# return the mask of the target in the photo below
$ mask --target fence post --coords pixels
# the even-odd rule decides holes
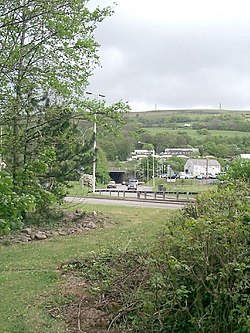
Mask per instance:
[[[177,190],[176,195],[176,199],[179,200],[179,192]]]
[[[140,199],[140,193],[141,192],[137,191],[137,199]]]

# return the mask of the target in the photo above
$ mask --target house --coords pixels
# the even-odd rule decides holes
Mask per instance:
[[[250,154],[248,153],[249,154],[245,153],[247,154],[240,154],[239,157],[241,158],[250,159]]]
[[[184,172],[186,172],[186,174],[195,176],[195,177],[199,175],[210,175],[214,176],[220,174],[221,172],[221,166],[219,162],[217,160],[213,159],[188,159],[184,167]]]
[[[164,152],[164,155],[177,156],[179,157],[181,155],[189,155],[189,156],[195,153],[196,154],[200,153],[198,148],[166,148]]]
[[[131,154],[131,159],[134,160],[139,160],[143,158],[146,158],[151,155],[155,153],[154,152],[153,150],[139,149],[141,150],[134,150]]]

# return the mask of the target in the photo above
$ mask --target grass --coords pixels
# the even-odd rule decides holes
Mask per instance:
[[[153,116],[154,118],[157,117],[177,115],[183,115],[183,114],[191,116],[193,115],[195,116],[197,115],[201,117],[205,115],[205,116],[209,115],[228,114],[230,115],[235,114],[240,114],[245,115],[249,113],[250,111],[248,110],[241,110],[213,109],[187,109],[183,108],[185,109],[176,109],[160,110],[156,110],[140,112],[131,112],[127,114],[126,113],[126,117],[132,118],[135,117],[147,117]]]
[[[53,303],[53,297],[63,280],[58,270],[59,266],[68,259],[87,256],[92,251],[98,251],[110,248],[130,248],[147,246],[155,240],[157,234],[170,215],[172,211],[147,208],[108,206],[98,205],[98,210],[110,215],[117,224],[111,227],[94,231],[87,231],[78,235],[53,238],[40,242],[34,242],[9,246],[0,246],[1,255],[0,260],[0,268],[1,272],[0,277],[0,332],[3,333],[54,333],[58,332],[63,333],[65,329],[63,322],[59,320],[56,320],[49,316],[46,306]],[[87,211],[97,210],[95,206],[86,204],[77,206]],[[75,210],[76,206],[69,205],[63,207],[68,210]]]
[[[176,179],[176,182],[167,182],[166,179],[162,178],[163,179],[157,179],[156,182],[156,186],[160,185],[161,183],[166,189],[166,191],[173,191],[192,192],[196,192],[200,193],[202,192],[206,192],[216,187],[216,181],[214,182],[209,183],[209,179],[207,183],[206,180],[188,179],[183,180],[181,179]]]
[[[167,133],[175,135],[181,132],[181,133],[185,133],[191,137],[197,139],[203,137],[204,137],[204,135],[200,135],[197,131],[198,130],[182,128],[177,129],[173,129],[162,127],[157,127],[155,128],[144,128],[147,132],[153,135],[160,133]],[[249,137],[249,133],[247,132],[233,131],[212,130],[208,130],[208,135],[212,136],[223,137],[235,138],[236,137]]]
[[[195,192],[205,192],[210,190],[214,188],[215,187],[215,183],[206,183],[206,180],[188,179],[183,180],[179,179],[175,180],[177,181],[173,183],[168,183],[165,178],[159,179],[161,178],[156,178],[155,181],[155,190],[158,190],[158,185],[163,185],[166,189],[166,191],[172,191]],[[68,193],[69,196],[87,196],[104,197],[104,194],[100,195],[89,192],[87,188],[85,188],[81,189],[79,184],[77,181],[73,182],[74,181],[70,182],[72,187],[70,189]],[[151,186],[152,186],[152,181],[149,182],[144,185]],[[108,193],[105,197],[110,197]],[[100,188],[99,186],[96,187]]]
[[[71,181],[69,182],[70,188],[67,189],[67,195],[70,196],[87,196],[91,190],[91,189],[85,186],[81,187],[79,181]]]
[[[81,187],[79,183],[79,181],[70,181],[69,184],[70,184],[70,188],[67,189],[67,195],[70,196],[85,196],[83,197],[89,196],[93,196],[92,190],[90,187],[84,186]],[[98,189],[102,188],[106,188],[106,185],[100,184],[98,184],[96,185]]]

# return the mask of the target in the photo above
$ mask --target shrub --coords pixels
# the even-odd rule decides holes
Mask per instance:
[[[13,190],[13,186],[12,177],[8,173],[8,172],[4,170],[0,170],[0,234],[6,234],[11,230],[20,228],[23,224],[23,220],[25,212],[30,211],[34,208],[34,197],[29,194],[23,194],[19,195]]]
[[[250,331],[250,302],[249,298],[250,284],[249,241],[250,237],[249,226],[250,222],[249,189],[243,184],[239,187],[225,187],[217,192],[204,195],[198,199],[197,203],[187,207],[172,220],[168,222],[155,251],[151,254],[150,265],[150,278],[144,290],[140,290],[140,299],[141,305],[140,312],[133,315],[137,319],[132,322],[133,332],[196,332],[245,333]]]
[[[118,326],[125,332],[142,333],[168,333],[246,333],[250,331],[250,259],[250,196],[248,166],[244,164],[240,170],[232,166],[231,175],[235,175],[235,169],[238,176],[234,178],[227,177],[224,182],[217,190],[198,197],[196,202],[187,206],[176,214],[165,226],[154,247],[144,252],[139,250],[131,252],[103,255],[84,262],[75,262],[73,269],[80,269],[82,274],[102,302],[98,302],[98,307],[109,311],[108,316],[112,318],[108,330],[113,326]],[[111,304],[115,305],[110,312]]]

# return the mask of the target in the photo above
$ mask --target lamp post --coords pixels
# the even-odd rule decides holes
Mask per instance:
[[[155,151],[153,144],[152,144],[145,142],[138,141],[139,144],[144,144],[151,145],[153,147],[152,152],[152,164],[153,162],[152,169],[152,177],[153,189],[155,186],[155,167],[154,163]]]
[[[152,172],[153,184],[153,189],[155,186],[155,168],[154,161],[155,151],[153,147],[152,161],[153,160]]]
[[[96,116],[96,112],[94,115],[93,133],[94,136],[93,151],[94,156],[93,157],[93,163],[92,180],[92,192],[95,193],[96,187],[96,149],[97,145],[96,141],[97,131]],[[99,99],[99,97],[103,97],[104,99],[105,95],[104,94],[89,92],[91,91],[86,91],[86,94],[90,95],[94,95],[98,97],[96,98]]]
[[[148,156],[147,158],[147,162],[146,160],[147,165],[146,172],[146,179],[148,183],[149,177],[149,165]]]

